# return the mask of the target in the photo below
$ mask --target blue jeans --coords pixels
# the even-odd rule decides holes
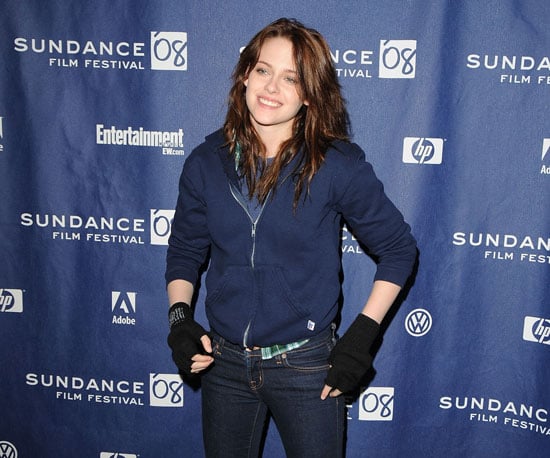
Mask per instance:
[[[334,330],[330,327],[299,348],[263,361],[260,350],[247,350],[226,341],[221,336],[213,335],[213,352],[215,360],[213,367],[202,376],[202,402],[203,432],[206,456],[210,458],[249,458],[258,457],[269,412],[271,413],[280,435],[288,458],[337,458],[343,456],[343,442],[345,419],[345,402],[343,397],[320,399],[320,395],[328,369],[328,356],[335,343]]]

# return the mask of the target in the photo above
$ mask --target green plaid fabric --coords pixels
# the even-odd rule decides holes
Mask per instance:
[[[309,339],[305,339],[305,340],[294,342],[288,344],[282,345],[277,344],[269,347],[262,347],[261,350],[263,360],[270,359],[276,356],[284,353],[291,350],[296,349],[307,343]]]

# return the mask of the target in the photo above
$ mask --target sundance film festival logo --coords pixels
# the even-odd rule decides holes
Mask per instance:
[[[416,40],[380,40],[378,63],[379,61],[379,78],[404,79],[410,79],[415,78],[416,68],[416,48],[417,44]],[[336,73],[339,78],[364,78],[369,79],[373,77],[371,73],[371,68],[376,59],[376,51],[371,49],[349,49],[344,48],[331,50],[331,58],[335,66]]]
[[[156,374],[150,373],[150,405],[154,407],[183,407],[184,403],[184,388],[182,380],[178,374]]]
[[[23,291],[18,289],[0,289],[0,312],[23,313]]]
[[[411,336],[416,337],[420,337],[425,335],[431,330],[432,324],[432,318],[430,314],[427,310],[423,309],[415,309],[410,312],[407,316],[405,320],[405,327],[407,331]]]
[[[416,40],[381,40],[380,44],[379,67],[379,78],[415,78],[416,64]]]
[[[482,70],[487,72],[495,72],[499,75],[498,79],[501,84],[528,85],[533,84],[550,86],[550,56],[540,56],[501,54],[480,54],[472,53],[467,56],[466,67],[470,69]]]
[[[112,306],[111,306],[113,315],[112,322],[113,324],[124,325],[135,325],[136,323],[135,315],[136,311],[136,292],[127,292],[113,291],[112,294]]]
[[[5,441],[0,441],[0,458],[17,458],[18,454],[17,450],[13,444],[9,442]]]
[[[27,373],[25,377],[25,385],[50,393],[60,402],[85,402],[107,406],[130,406],[147,407],[146,395],[149,390],[149,405],[153,407],[183,407],[184,389],[182,379],[176,374],[149,373],[149,380],[150,385],[147,390],[147,381],[122,378],[88,377],[47,373]]]
[[[173,209],[149,209],[149,216],[150,220],[148,224],[146,218],[117,217],[105,216],[84,216],[68,214],[57,214],[52,212],[44,213],[21,213],[20,218],[20,224],[26,227],[49,231],[52,239],[61,242],[81,242],[108,243],[140,245],[146,245],[147,223],[150,229],[150,245],[167,245],[175,212]]]
[[[370,387],[363,392],[359,398],[359,410],[358,419],[362,421],[393,421],[393,415],[394,387]]]
[[[150,69],[155,70],[174,70],[183,71],[187,70],[187,32],[168,32],[152,31],[150,35],[149,47],[145,41],[129,41],[125,40],[115,41],[97,39],[85,40],[71,40],[47,38],[23,37],[17,37],[13,39],[13,50],[21,54],[28,53],[44,57],[50,67],[73,69],[85,68],[83,69],[146,70],[148,48],[150,53]]]
[[[151,69],[156,70],[172,70],[187,71],[187,32],[151,32]]]
[[[410,137],[405,137],[403,144],[403,163],[440,165],[442,163],[443,151],[443,146],[444,140],[440,138]]]
[[[524,320],[523,339],[527,341],[534,342],[547,345],[550,345],[550,319],[540,318],[538,317],[526,316]]]
[[[171,226],[174,218],[175,210],[159,209],[152,209],[150,217],[151,221],[151,245],[167,245],[171,230]]]

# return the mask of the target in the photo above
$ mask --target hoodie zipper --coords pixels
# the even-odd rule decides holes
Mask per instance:
[[[261,207],[260,211],[255,221],[250,214],[244,202],[239,197],[231,185],[229,185],[231,194],[237,202],[243,209],[250,220],[251,226],[252,250],[250,258],[251,267],[254,269],[255,267],[255,259],[256,237],[256,231],[257,225],[263,213],[269,194]]]
[[[255,267],[255,259],[256,237],[256,233],[257,225],[262,215],[268,199],[270,192],[268,195],[262,206],[258,215],[255,220],[251,216],[246,205],[243,201],[241,192],[237,194],[233,187],[229,183],[230,191],[233,197],[245,212],[249,219],[251,224],[251,229],[252,249],[250,257],[250,263],[253,270]],[[248,348],[247,340],[252,321],[251,319],[247,325],[244,332],[243,337],[243,347]]]

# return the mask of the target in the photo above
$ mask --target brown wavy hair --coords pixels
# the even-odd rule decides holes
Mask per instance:
[[[331,59],[329,46],[320,33],[293,19],[282,18],[275,21],[257,33],[242,52],[232,75],[233,84],[229,94],[228,109],[224,125],[224,133],[226,141],[230,148],[230,153],[234,155],[238,142],[241,152],[239,172],[246,181],[249,189],[249,197],[256,195],[262,204],[271,191],[275,191],[281,170],[299,154],[297,165],[292,172],[295,188],[293,207],[296,211],[300,195],[308,196],[311,181],[323,162],[328,147],[335,139],[349,141],[349,120],[337,75]],[[277,37],[287,38],[292,43],[295,64],[299,79],[298,92],[301,98],[308,101],[308,105],[303,106],[294,119],[293,136],[281,145],[280,150],[271,164],[267,166],[265,161],[266,149],[251,121],[245,97],[246,88],[244,82],[258,61],[261,48],[266,40]]]

